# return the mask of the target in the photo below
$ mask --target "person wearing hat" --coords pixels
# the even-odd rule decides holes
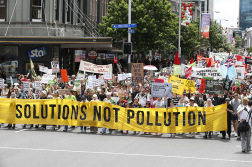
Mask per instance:
[[[198,106],[195,102],[194,104],[195,100],[194,97],[191,97],[188,104],[185,106],[190,107],[188,106],[193,107],[198,107]],[[195,132],[191,132],[193,133],[189,133],[188,137],[193,138],[195,138]]]
[[[251,144],[250,142],[251,138],[251,134],[252,118],[252,101],[248,101],[250,102],[244,102],[249,104],[241,110],[240,110],[237,112],[238,118],[240,122],[246,121],[249,125],[249,129],[248,130],[244,132],[240,132],[241,138],[241,145],[242,151],[243,153],[251,151]],[[247,101],[249,99],[244,99],[247,97],[243,98],[243,101]]]
[[[248,105],[249,99],[246,97],[245,96],[242,100],[242,104],[239,105],[237,109],[237,114],[238,120],[239,120],[238,113],[243,111],[244,110],[248,110],[249,106]],[[237,140],[241,140],[240,133],[237,128],[237,133],[238,137],[237,135]],[[238,122],[239,125],[239,121]]]
[[[227,129],[228,127],[227,131],[221,131],[222,135],[222,139],[226,139],[226,132],[228,135],[228,139],[230,139],[231,135],[231,116],[234,111],[233,112],[233,108],[231,104],[230,105],[230,100],[231,99],[227,98],[225,100],[227,104],[227,110],[226,108],[227,114]]]
[[[69,99],[73,101],[73,100],[76,101],[76,97],[72,94],[74,92],[70,89],[68,89],[67,92],[67,97],[66,95],[65,99]],[[68,125],[66,125],[64,130],[62,131],[66,132],[68,129]],[[74,128],[76,127],[71,127]]]

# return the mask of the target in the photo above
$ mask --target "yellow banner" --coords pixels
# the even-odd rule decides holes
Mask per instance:
[[[43,100],[26,99],[22,100],[18,99],[0,99],[0,123],[31,124],[61,125],[84,126],[107,127],[105,128],[124,130],[148,132],[171,133],[199,132],[214,131],[222,131],[227,129],[227,119],[226,104],[214,107],[200,108],[202,107],[187,107],[171,108],[167,109],[163,108],[124,108],[104,102],[94,102],[82,103],[70,100],[53,99]]]

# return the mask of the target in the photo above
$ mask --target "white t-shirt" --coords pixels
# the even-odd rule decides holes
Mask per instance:
[[[245,121],[249,122],[249,125],[252,126],[252,122],[251,119],[252,115],[251,113],[250,120],[249,119],[249,114],[251,111],[250,112],[250,108],[247,107],[247,112],[246,110],[242,110],[239,114],[240,119],[247,120]]]
[[[199,107],[198,106],[195,102],[193,106],[195,107]],[[186,106],[190,106],[190,103],[187,103]]]
[[[155,105],[155,108],[164,108],[164,101],[160,100],[160,101],[157,100],[153,102],[153,105]]]

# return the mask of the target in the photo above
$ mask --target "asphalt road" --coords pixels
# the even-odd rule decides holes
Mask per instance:
[[[143,167],[148,167],[171,166],[177,167],[181,166],[186,167],[190,166],[199,167],[208,167],[226,166],[231,167],[233,166],[238,167],[252,166],[252,152],[246,153],[241,153],[240,141],[237,141],[234,137],[230,140],[223,140],[220,136],[214,135],[212,139],[203,139],[201,134],[196,135],[195,139],[189,138],[183,135],[179,135],[174,138],[169,138],[167,134],[161,136],[147,135],[104,134],[80,133],[79,127],[72,131],[62,133],[63,127],[57,131],[52,131],[50,126],[47,130],[27,129],[22,129],[20,124],[15,130],[9,130],[5,128],[0,128],[0,167],[76,167],[80,166],[91,167]]]

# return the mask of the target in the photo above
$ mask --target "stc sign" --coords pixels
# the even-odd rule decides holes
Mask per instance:
[[[31,50],[28,51],[28,57],[31,59],[33,59],[45,56],[47,55],[47,52],[46,47],[41,47],[39,48],[38,48]]]

